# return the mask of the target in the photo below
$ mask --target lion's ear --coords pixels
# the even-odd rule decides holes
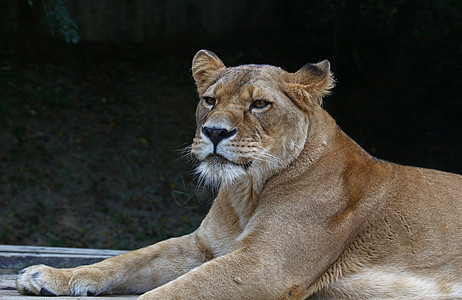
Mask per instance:
[[[296,72],[292,74],[292,80],[286,84],[285,91],[292,100],[301,108],[305,110],[309,110],[309,106],[315,104],[322,105],[322,98],[330,93],[330,90],[335,86],[335,81],[332,73],[330,70],[330,64],[328,60],[322,60],[324,61],[314,64],[307,64]]]
[[[199,94],[203,94],[207,88],[215,82],[218,78],[221,72],[226,68],[222,61],[218,57],[215,53],[207,50],[200,50],[194,57],[192,63],[192,69],[193,77],[196,83]]]

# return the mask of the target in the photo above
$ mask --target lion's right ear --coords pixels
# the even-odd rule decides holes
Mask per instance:
[[[212,85],[218,78],[221,72],[226,68],[222,61],[218,57],[215,53],[207,50],[200,50],[194,57],[192,63],[192,69],[193,77],[196,83],[197,88],[200,95],[202,95],[210,85]]]

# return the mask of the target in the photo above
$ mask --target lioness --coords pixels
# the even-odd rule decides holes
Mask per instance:
[[[198,128],[190,151],[199,161],[198,172],[203,180],[221,187],[209,213],[195,232],[178,238],[174,238],[91,265],[68,269],[56,269],[42,265],[30,267],[21,271],[16,285],[20,293],[38,295],[92,295],[118,293],[145,293],[139,299],[304,299],[310,296],[315,299],[441,299],[462,297],[462,176],[433,170],[397,165],[372,157],[340,130],[334,121],[321,106],[322,99],[334,85],[329,61],[306,65],[294,74],[270,65],[246,65],[227,68],[213,52],[202,50],[194,56],[192,70],[200,97],[196,115]]]

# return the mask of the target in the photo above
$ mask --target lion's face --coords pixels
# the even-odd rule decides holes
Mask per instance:
[[[267,174],[272,174],[289,163],[302,150],[308,125],[308,118],[281,90],[278,86],[278,78],[284,75],[285,71],[269,66],[248,65],[234,68],[228,68],[222,73],[217,81],[205,90],[198,105],[196,116],[197,120],[197,129],[192,148],[192,152],[201,163],[199,167],[200,174],[210,181],[215,183],[230,184],[234,181],[244,176],[249,175],[262,177]]]
[[[197,130],[192,147],[192,153],[200,162],[198,169],[199,174],[207,183],[229,185],[238,180],[250,176],[257,182],[261,182],[283,169],[300,154],[305,143],[309,124],[309,115],[296,101],[292,100],[286,90],[292,79],[291,74],[279,68],[266,65],[246,65],[227,69],[212,52],[201,51],[195,57],[193,63],[193,71],[201,98],[196,111]]]

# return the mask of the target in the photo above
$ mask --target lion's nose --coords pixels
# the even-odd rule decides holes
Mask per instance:
[[[203,127],[202,130],[203,134],[211,140],[214,145],[215,149],[218,144],[218,143],[224,139],[229,138],[236,134],[237,130],[235,129],[228,131],[229,130],[223,128],[207,127]]]

